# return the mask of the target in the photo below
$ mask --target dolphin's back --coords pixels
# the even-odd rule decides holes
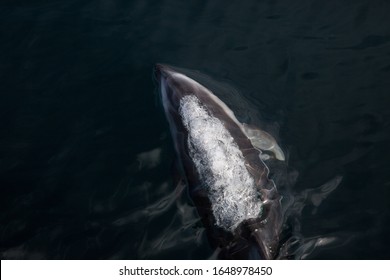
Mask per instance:
[[[219,255],[225,258],[251,258],[260,256],[267,259],[274,257],[278,241],[281,224],[280,198],[273,181],[268,178],[269,169],[259,157],[259,150],[255,148],[246,134],[242,124],[238,122],[234,114],[222,101],[206,88],[188,77],[175,71],[167,66],[158,66],[163,104],[174,140],[177,153],[182,164],[191,195],[206,228],[211,242],[222,249]]]

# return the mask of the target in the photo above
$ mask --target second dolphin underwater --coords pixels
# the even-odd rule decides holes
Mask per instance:
[[[281,196],[273,180],[269,178],[269,169],[265,162],[271,157],[277,161],[285,161],[285,155],[273,137],[261,129],[239,122],[231,109],[209,89],[186,75],[176,68],[167,65],[157,64],[155,70],[160,89],[160,96],[173,139],[175,148],[190,196],[194,203],[207,233],[208,238],[212,246],[218,249],[218,257],[224,259],[267,259],[284,258],[287,254],[281,243],[281,235],[285,218]]]

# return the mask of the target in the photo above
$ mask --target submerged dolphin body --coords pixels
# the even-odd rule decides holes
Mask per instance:
[[[199,83],[169,66],[158,64],[156,68],[156,74],[159,83],[162,102],[166,116],[168,120],[176,151],[187,183],[189,187],[189,193],[196,206],[210,241],[215,247],[219,248],[219,257],[237,259],[272,259],[277,257],[283,218],[281,207],[281,198],[274,183],[268,176],[269,170],[263,161],[262,151],[266,150],[272,153],[276,159],[284,160],[284,154],[272,136],[265,132],[239,122],[226,104],[205,87]]]

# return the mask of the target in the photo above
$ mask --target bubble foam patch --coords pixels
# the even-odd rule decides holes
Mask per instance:
[[[211,202],[213,214],[215,218],[217,226],[229,231],[233,231],[242,222],[248,219],[257,217],[261,214],[262,204],[253,179],[249,173],[245,166],[245,161],[241,151],[231,135],[220,120],[211,115],[200,103],[197,97],[193,95],[187,95],[181,98],[179,112],[185,126],[188,132],[188,143],[190,155],[196,167],[199,176],[207,190],[208,196]]]

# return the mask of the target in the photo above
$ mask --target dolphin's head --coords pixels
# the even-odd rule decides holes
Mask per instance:
[[[163,64],[157,64],[155,67],[155,75],[160,86],[160,91],[163,105],[166,112],[174,113],[177,112],[180,104],[180,100],[186,95],[196,92],[197,84],[191,79],[175,70],[171,67]]]

